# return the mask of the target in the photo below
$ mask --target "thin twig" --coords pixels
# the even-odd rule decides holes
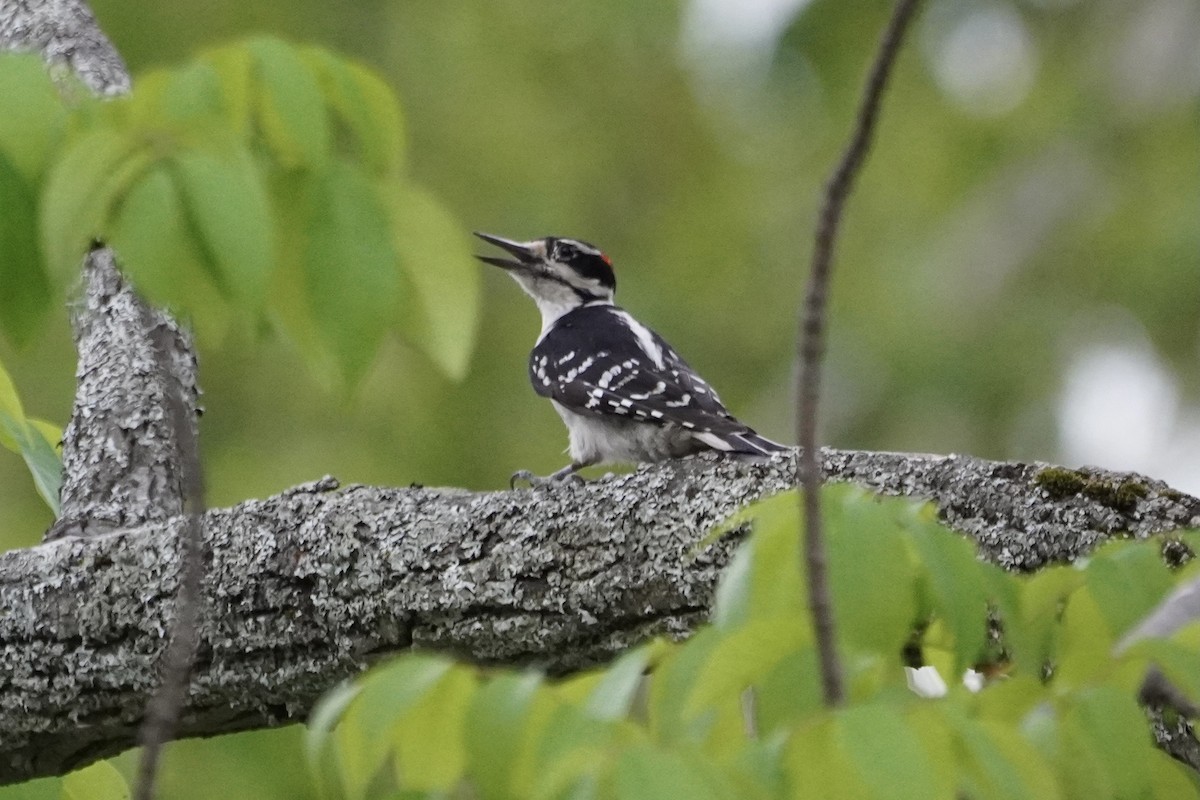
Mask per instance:
[[[184,522],[179,529],[178,548],[179,580],[175,601],[175,611],[170,640],[164,655],[160,686],[147,705],[139,736],[143,748],[138,773],[135,800],[153,800],[159,760],[163,748],[175,735],[181,710],[186,700],[193,665],[199,641],[204,566],[203,545],[203,522],[205,506],[196,421],[193,415],[193,404],[182,395],[186,390],[169,366],[175,342],[167,341],[178,334],[154,318],[154,314],[147,309],[144,316],[154,348],[175,436],[185,504]]]
[[[1145,675],[1138,696],[1139,702],[1146,706],[1157,708],[1169,708],[1190,719],[1200,719],[1200,706],[1170,681],[1166,677],[1158,667],[1150,666]]]
[[[818,461],[817,421],[821,363],[824,350],[827,299],[834,245],[844,204],[868,152],[884,88],[909,23],[920,0],[898,0],[878,48],[862,98],[852,138],[827,184],[816,233],[799,339],[798,405],[796,422],[801,450],[797,465],[797,480],[802,486],[802,511],[806,533],[805,566],[808,577],[809,599],[819,654],[824,700],[830,707],[840,705],[844,696],[843,678],[835,641],[833,612],[826,573],[826,558],[819,495],[822,477]]]

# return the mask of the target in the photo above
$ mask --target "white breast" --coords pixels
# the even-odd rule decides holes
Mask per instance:
[[[573,461],[588,464],[655,462],[690,454],[704,448],[693,438],[692,432],[672,425],[657,425],[609,415],[582,414],[571,410],[552,400],[553,405],[569,431],[569,452]]]

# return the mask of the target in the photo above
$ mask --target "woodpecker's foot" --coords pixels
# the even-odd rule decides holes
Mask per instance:
[[[538,476],[528,470],[519,470],[510,477],[510,489],[515,489],[518,481],[527,482],[531,488],[536,488],[567,480],[583,483],[585,479],[578,475],[577,471],[587,465],[581,464],[572,464],[545,477]]]
[[[528,483],[531,488],[538,485],[545,480],[528,470],[518,470],[511,475],[510,480],[510,490],[516,490],[518,481],[523,481]]]

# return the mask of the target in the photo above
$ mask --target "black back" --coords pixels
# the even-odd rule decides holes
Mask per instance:
[[[530,353],[529,376],[536,392],[578,413],[624,417],[657,425],[674,424],[690,429],[727,434],[751,430],[728,414],[716,393],[656,332],[648,332],[661,351],[663,366],[659,367],[624,320],[622,310],[610,304],[585,305],[563,315]]]

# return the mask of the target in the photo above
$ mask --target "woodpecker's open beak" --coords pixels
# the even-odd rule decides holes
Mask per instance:
[[[521,269],[529,269],[539,258],[538,254],[528,245],[489,234],[475,231],[474,235],[489,243],[499,247],[516,257],[516,260],[480,255],[476,256],[479,260],[506,270]]]

